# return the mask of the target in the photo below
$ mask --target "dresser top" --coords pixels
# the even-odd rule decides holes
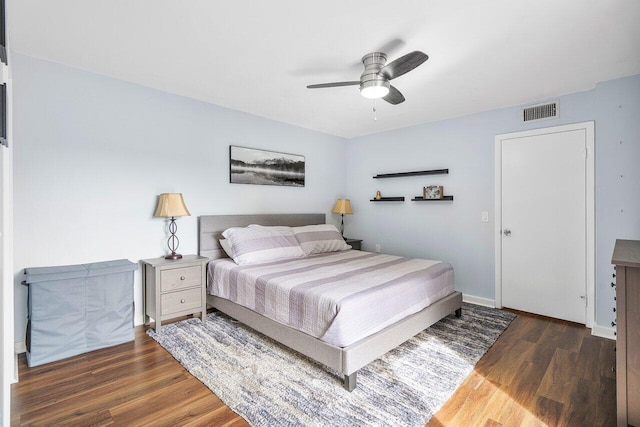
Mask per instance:
[[[625,240],[617,239],[614,249],[611,263],[617,265],[631,267],[640,267],[640,241],[636,240]]]

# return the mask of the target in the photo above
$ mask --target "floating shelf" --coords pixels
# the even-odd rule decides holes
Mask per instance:
[[[416,197],[410,200],[414,201],[431,201],[429,202],[438,201],[452,201],[454,200],[454,196],[452,195],[443,196],[443,197],[439,199],[426,199],[420,196],[416,196]]]
[[[405,197],[403,196],[401,197],[383,197],[379,199],[370,199],[371,202],[390,202],[405,201]]]
[[[449,169],[439,169],[437,170],[416,171],[408,172],[404,172],[384,174],[379,174],[373,177],[374,179],[385,178],[410,177],[408,176],[434,175],[445,174],[449,173]]]

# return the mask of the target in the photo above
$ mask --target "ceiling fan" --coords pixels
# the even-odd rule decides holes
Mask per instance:
[[[420,51],[413,51],[387,64],[387,55],[381,52],[373,52],[365,55],[362,59],[365,69],[361,76],[359,81],[350,81],[308,85],[307,88],[311,89],[359,85],[361,94],[366,98],[372,99],[381,98],[394,105],[404,102],[405,98],[394,86],[390,85],[389,81],[402,75],[416,68],[428,59],[428,55]]]

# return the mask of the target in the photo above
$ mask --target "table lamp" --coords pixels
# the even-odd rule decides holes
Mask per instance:
[[[353,214],[351,207],[349,199],[338,199],[335,204],[333,208],[332,212],[336,214],[341,214],[341,222],[340,231],[344,240],[344,214]]]
[[[167,243],[171,253],[165,256],[165,259],[181,259],[182,255],[175,252],[179,245],[179,240],[176,235],[177,227],[175,220],[176,217],[185,216],[191,216],[186,206],[181,193],[164,193],[159,195],[158,202],[154,217],[163,217],[170,218],[169,229],[171,234]]]

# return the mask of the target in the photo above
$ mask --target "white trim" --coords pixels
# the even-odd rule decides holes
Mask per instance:
[[[495,156],[494,175],[495,195],[494,214],[495,220],[494,224],[495,240],[495,300],[497,309],[502,307],[502,268],[501,261],[502,257],[501,234],[502,188],[502,160],[501,156],[502,146],[502,141],[506,139],[527,137],[551,133],[572,131],[584,129],[586,133],[586,175],[585,179],[586,191],[586,251],[585,255],[586,267],[586,286],[587,300],[585,325],[590,328],[594,327],[595,319],[595,179],[595,169],[594,156],[595,141],[594,122],[590,121],[567,125],[496,135],[495,140]]]
[[[494,254],[495,280],[495,308],[502,308],[502,271],[501,267],[502,249],[502,241],[501,237],[502,231],[501,227],[502,221],[502,173],[502,137],[499,135],[495,137],[495,141],[494,184],[495,191],[494,200],[494,231],[495,235]]]
[[[487,307],[494,308],[496,307],[495,302],[495,300],[475,296],[466,294],[463,293],[463,302],[472,304]]]
[[[595,336],[604,338],[612,340],[616,340],[616,336],[614,332],[614,329],[610,327],[606,327],[598,325],[595,325],[592,330],[592,335]]]
[[[14,279],[13,274],[14,268],[13,245],[13,118],[12,102],[13,100],[12,67],[2,65],[2,82],[7,84],[6,91],[6,136],[8,147],[0,146],[3,153],[0,157],[2,164],[0,168],[2,191],[2,201],[0,205],[3,211],[1,217],[3,222],[0,227],[2,251],[0,259],[2,275],[0,279],[0,296],[2,323],[2,337],[3,341],[1,363],[1,382],[0,425],[10,425],[11,391],[10,384],[17,382],[17,358],[13,352],[10,343],[14,341]],[[7,25],[9,19],[6,12],[7,6],[5,1],[5,31],[7,36],[5,45],[8,62],[12,63],[9,41],[9,29]]]

